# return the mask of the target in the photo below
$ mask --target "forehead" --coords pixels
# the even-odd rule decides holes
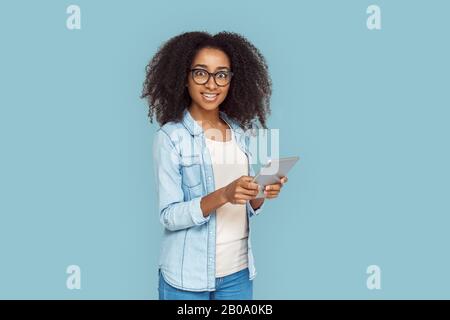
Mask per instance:
[[[230,62],[228,56],[222,51],[218,49],[212,48],[203,48],[197,53],[193,60],[192,66],[198,65],[196,64],[206,65],[208,68],[213,69],[220,67],[230,67]]]

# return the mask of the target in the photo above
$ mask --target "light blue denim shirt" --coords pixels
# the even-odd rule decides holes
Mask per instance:
[[[167,123],[158,129],[154,138],[153,151],[159,218],[164,227],[162,243],[159,261],[159,269],[166,281],[171,285],[182,290],[195,291],[215,291],[215,285],[216,216],[214,212],[205,218],[200,207],[201,198],[215,190],[214,174],[209,151],[206,146],[203,129],[192,117],[189,112],[185,109],[182,121]],[[249,176],[254,176],[252,157],[249,147],[250,138],[239,125],[224,113],[220,111],[220,116],[233,130],[236,141],[243,152],[248,156]],[[250,222],[249,224],[248,249],[248,259],[249,277],[252,281],[256,275],[250,239]],[[260,213],[261,207],[254,211],[248,200],[246,206],[248,218]]]

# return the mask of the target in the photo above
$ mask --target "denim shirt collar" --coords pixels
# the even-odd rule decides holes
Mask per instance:
[[[204,132],[202,127],[195,121],[190,113],[187,108],[186,108],[183,113],[183,120],[182,120],[184,125],[190,133],[190,134],[194,136],[203,134]],[[220,116],[230,127],[233,131],[239,135],[241,135],[244,133],[242,128],[225,114],[223,111],[219,111]]]

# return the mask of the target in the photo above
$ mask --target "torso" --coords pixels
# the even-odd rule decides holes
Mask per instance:
[[[221,119],[220,118],[220,122],[214,126],[208,122],[204,120],[203,127],[203,128],[205,132],[205,137],[212,140],[224,142],[232,140],[231,139],[231,131],[228,125]]]
[[[248,266],[248,249],[247,245],[248,237],[248,222],[245,204],[234,204],[228,203],[216,209],[216,277],[222,277],[240,271]],[[245,154],[239,147],[233,136],[230,129],[230,139],[227,141],[214,141],[206,137],[205,141],[210,153],[212,162],[215,185],[216,190],[225,186],[233,181],[243,175],[248,175],[248,160]]]

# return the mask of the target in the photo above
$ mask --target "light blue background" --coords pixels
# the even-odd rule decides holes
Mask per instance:
[[[279,199],[268,202],[263,214],[253,220],[253,243],[258,273],[255,283],[255,299],[352,298],[360,299],[425,298],[450,298],[449,220],[449,79],[449,1],[432,1],[260,1],[10,1],[1,1],[0,12],[0,298],[112,299],[157,299],[157,263],[161,230],[156,209],[151,150],[156,123],[150,126],[144,101],[140,100],[145,65],[163,41],[184,31],[205,30],[214,33],[223,30],[239,32],[249,38],[267,58],[273,82],[272,114],[268,126],[281,129],[281,154],[302,156],[301,164],[295,167]],[[371,3],[381,6],[382,31],[369,31],[366,27],[366,9]],[[81,7],[82,30],[69,31],[66,27],[66,7],[73,3]],[[373,263],[382,269],[381,291],[371,291],[366,288],[366,268]],[[73,264],[81,266],[82,290],[66,289],[66,266]]]

